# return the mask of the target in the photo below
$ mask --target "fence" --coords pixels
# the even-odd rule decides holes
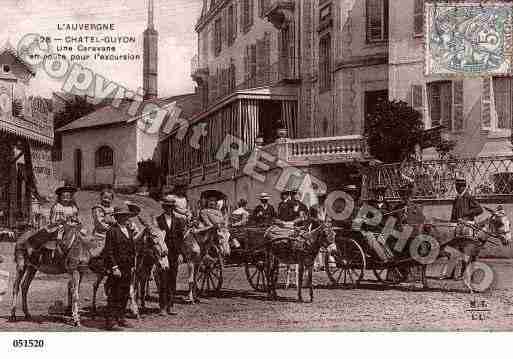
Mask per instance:
[[[484,157],[482,158],[475,158],[451,160],[438,160],[379,165],[368,169],[365,178],[367,189],[371,189],[379,185],[386,185],[388,188],[386,197],[398,197],[397,188],[408,180],[404,177],[411,178],[415,183],[415,199],[451,199],[456,195],[454,180],[458,177],[464,177],[472,193],[478,197],[505,196],[513,196],[513,157]]]

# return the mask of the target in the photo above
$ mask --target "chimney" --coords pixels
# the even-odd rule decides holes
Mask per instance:
[[[154,17],[154,0],[148,0],[148,14],[147,27],[144,32],[143,49],[143,81],[144,99],[154,99],[158,97],[158,33],[155,28]]]

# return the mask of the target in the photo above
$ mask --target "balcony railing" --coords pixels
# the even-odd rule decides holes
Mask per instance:
[[[229,81],[230,75],[223,80],[214,75],[209,76],[209,99],[208,103],[211,105],[217,102],[221,99],[229,95],[235,91],[240,91],[254,88],[274,85],[282,83],[291,83],[299,80],[299,74],[297,68],[297,58],[289,56],[281,56],[278,61],[269,65],[258,68],[255,73],[250,75],[246,80],[232,87],[234,80]]]
[[[438,160],[400,164],[392,164],[382,165],[371,168],[367,174],[367,182],[370,189],[381,183],[389,187],[387,197],[398,197],[397,188],[408,179],[412,179],[416,186],[415,197],[419,199],[453,199],[456,195],[454,183],[456,177],[464,177],[467,181],[471,193],[478,197],[484,197],[513,195],[513,157],[488,157],[484,158],[475,158],[451,160]]]
[[[281,139],[271,144],[259,148],[260,151],[264,151],[273,156],[276,160],[280,159],[292,166],[305,166],[315,164],[322,164],[361,161],[369,159],[366,142],[363,136],[344,136],[320,138],[296,139]],[[205,183],[202,181],[216,181],[233,178],[235,174],[244,174],[241,172],[250,154],[248,153],[239,159],[239,169],[234,169],[231,164],[230,159],[223,160],[201,165],[169,176],[168,181],[172,182],[177,178],[186,178],[197,183]]]

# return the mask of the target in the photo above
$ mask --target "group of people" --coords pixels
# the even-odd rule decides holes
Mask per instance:
[[[243,228],[251,221],[258,225],[278,225],[284,228],[293,228],[300,225],[309,219],[321,221],[333,221],[337,226],[353,228],[358,225],[356,219],[361,204],[359,188],[353,185],[344,188],[345,192],[350,195],[355,203],[352,216],[342,223],[337,223],[331,219],[325,203],[327,195],[323,193],[318,193],[318,204],[308,208],[301,202],[299,192],[294,189],[287,189],[281,193],[281,200],[276,209],[269,203],[271,195],[263,192],[258,197],[260,202],[251,213],[247,207],[248,202],[244,199],[239,200],[237,208],[228,215],[216,197],[209,197],[194,217],[186,197],[187,183],[177,183],[172,190],[164,194],[161,202],[162,212],[156,219],[156,226],[165,233],[165,241],[168,248],[169,270],[160,272],[159,302],[161,315],[175,315],[173,309],[175,297],[179,257],[183,250],[182,245],[187,227],[197,217],[197,224],[201,231],[206,232],[215,227],[220,244],[225,246],[227,251],[241,246],[241,236],[230,236],[230,232],[237,233],[237,229]],[[100,243],[104,243],[103,255],[108,276],[107,287],[108,303],[106,323],[109,329],[119,326],[130,326],[125,320],[125,310],[129,296],[131,279],[133,274],[136,256],[135,243],[144,233],[131,218],[137,215],[127,206],[113,207],[114,195],[112,190],[106,189],[101,192],[99,203],[92,208],[93,235]],[[72,224],[80,223],[78,216],[78,208],[73,198],[76,189],[72,186],[64,186],[57,189],[58,202],[51,208],[49,230],[56,233],[57,241],[62,238],[65,223]],[[374,190],[374,196],[367,204],[382,212],[383,216],[396,216],[398,226],[406,222],[412,208],[419,209],[412,204],[413,185],[409,184],[400,188],[401,201],[393,207],[385,199],[386,186],[377,186]],[[457,196],[454,202],[451,220],[455,222],[461,220],[472,220],[483,212],[481,206],[469,193],[464,179],[457,179],[456,184]],[[390,260],[393,253],[374,236],[368,240],[383,260]],[[365,234],[366,228],[359,228]]]

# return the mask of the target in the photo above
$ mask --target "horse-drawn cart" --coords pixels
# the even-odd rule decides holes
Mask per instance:
[[[332,284],[353,287],[358,286],[363,279],[366,270],[371,270],[378,282],[386,284],[398,284],[413,278],[421,282],[423,287],[427,287],[427,264],[437,263],[447,269],[443,262],[439,261],[442,257],[452,261],[449,248],[461,252],[460,264],[465,263],[464,268],[472,268],[480,251],[486,244],[499,245],[494,239],[499,241],[506,245],[509,241],[509,222],[505,214],[486,208],[492,215],[479,224],[462,221],[457,224],[444,221],[438,223],[426,222],[410,224],[414,229],[411,235],[400,252],[393,251],[395,240],[384,240],[382,232],[372,232],[353,229],[346,229],[338,228],[336,242],[337,249],[325,258],[325,269]],[[465,273],[462,278],[467,286],[474,291],[481,291],[483,278]],[[384,244],[393,256],[385,260],[375,249],[375,245],[378,241]],[[428,236],[434,241],[421,241],[412,246],[413,241],[417,234]],[[459,237],[457,228],[466,228],[467,234],[465,238]],[[436,257],[429,260],[435,253]]]
[[[260,291],[266,291],[265,260],[264,234],[268,226],[249,225],[244,227],[236,228],[230,228],[230,236],[236,238],[240,244],[240,248],[232,248],[229,255],[225,257],[221,254],[221,250],[218,244],[210,245],[202,257],[195,279],[196,283],[196,287],[200,296],[209,296],[219,294],[223,284],[223,276],[225,267],[234,266],[244,266],[246,278],[253,289]]]

